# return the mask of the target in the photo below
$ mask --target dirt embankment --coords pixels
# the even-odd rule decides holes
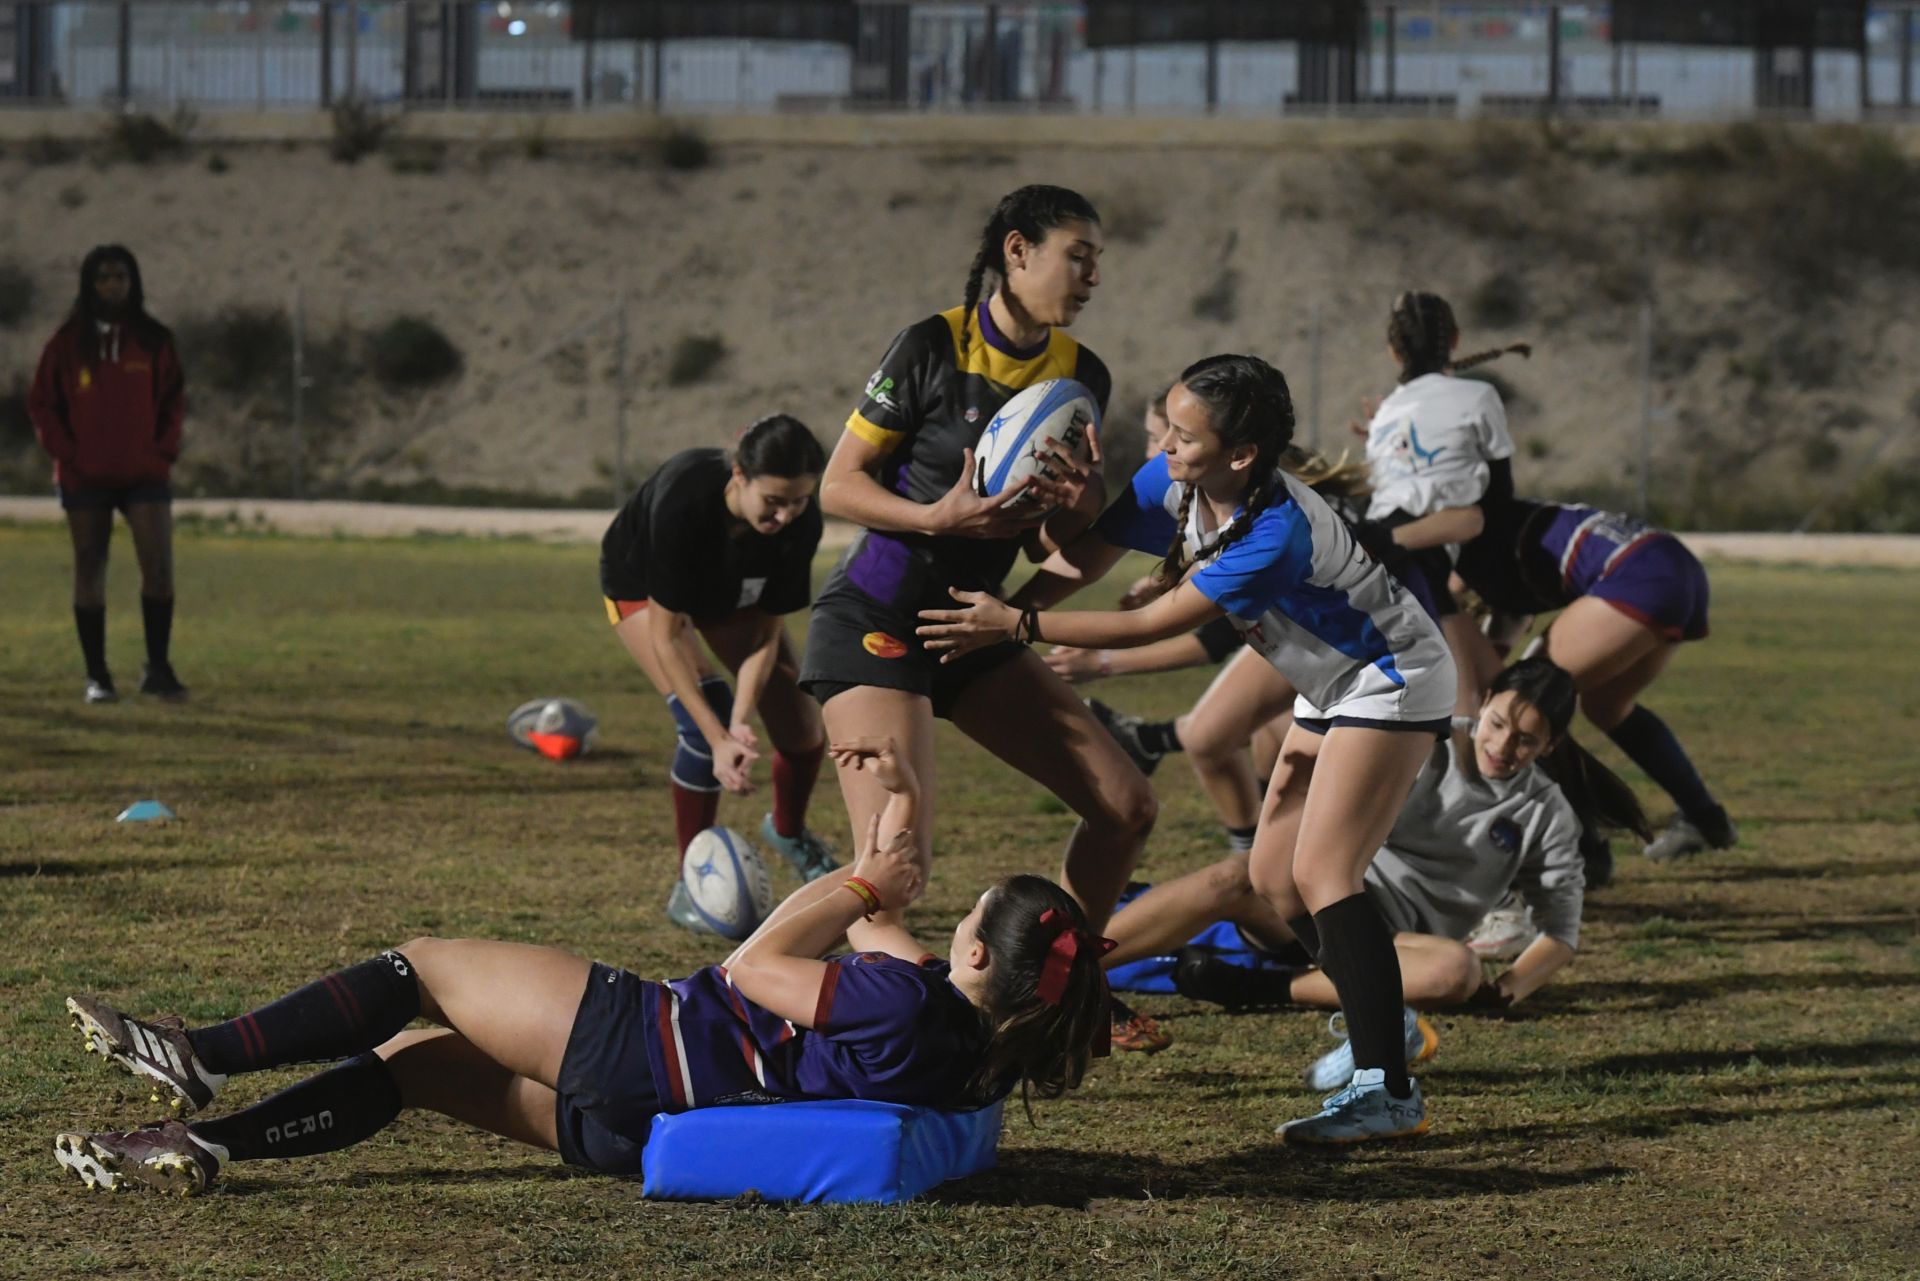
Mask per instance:
[[[1116,372],[1113,439],[1119,453],[1141,403],[1194,356],[1228,348],[1269,354],[1290,376],[1307,437],[1337,451],[1353,404],[1392,385],[1382,337],[1388,304],[1403,287],[1431,288],[1453,298],[1466,330],[1462,350],[1531,338],[1535,356],[1490,365],[1509,401],[1520,489],[1622,505],[1631,493],[1638,457],[1641,299],[1655,305],[1651,390],[1655,515],[1679,527],[1789,526],[1818,502],[1831,529],[1920,529],[1919,377],[1906,357],[1920,342],[1914,283],[1920,168],[1870,134],[1752,129],[1692,134],[1671,146],[1606,132],[1460,126],[1382,142],[1207,148],[725,145],[698,170],[670,170],[649,150],[454,143],[337,165],[318,147],[227,146],[148,166],[37,162],[16,147],[0,160],[0,250],[34,282],[29,314],[0,335],[0,401],[31,366],[72,291],[72,270],[88,245],[121,240],[140,254],[153,310],[201,344],[188,355],[194,410],[180,478],[182,491],[284,493],[291,482],[290,369],[279,333],[248,346],[220,317],[283,314],[299,288],[309,348],[304,471],[310,492],[495,490],[551,499],[612,492],[619,372],[613,304],[629,301],[628,475],[686,445],[725,440],[756,415],[786,409],[831,438],[896,330],[959,299],[982,215],[1006,189],[1041,179],[1081,188],[1103,208],[1109,245],[1100,289],[1076,331]],[[459,374],[422,392],[385,388],[361,368],[366,337],[399,314],[431,319],[463,357]],[[1,488],[44,493],[30,446],[0,422]]]

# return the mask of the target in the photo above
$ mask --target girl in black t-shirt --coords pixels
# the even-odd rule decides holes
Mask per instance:
[[[721,788],[744,796],[752,790],[750,768],[760,755],[750,719],[757,710],[774,749],[772,768],[774,802],[760,835],[809,881],[836,867],[824,844],[804,824],[806,808],[825,751],[820,710],[797,686],[798,663],[782,618],[808,605],[811,595],[811,564],[824,527],[814,496],[825,460],[823,450],[802,422],[776,414],[749,426],[732,456],[719,449],[688,449],[668,460],[619,511],[602,541],[601,580],[608,616],[624,646],[669,704],[679,735],[670,778],[679,850],[715,822]],[[687,928],[705,928],[677,878],[667,915]],[[738,679],[738,694],[711,666],[695,633]]]

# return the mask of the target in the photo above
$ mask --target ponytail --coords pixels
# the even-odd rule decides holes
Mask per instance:
[[[1530,358],[1532,344],[1528,342],[1515,342],[1501,347],[1492,348],[1452,361],[1450,367],[1451,372],[1458,373],[1499,358],[1507,354],[1517,354],[1524,358]]]
[[[1007,877],[988,890],[975,935],[986,949],[990,965],[981,1014],[989,1037],[985,1056],[966,1089],[964,1102],[980,1107],[1007,1094],[1017,1083],[1031,1121],[1031,1097],[1054,1098],[1080,1085],[1100,1038],[1109,1035],[1109,995],[1098,945],[1081,945],[1072,953],[1064,975],[1053,975],[1059,989],[1043,997],[1041,983],[1056,942],[1068,930],[1088,940],[1087,918],[1077,902],[1054,882],[1032,874]]]

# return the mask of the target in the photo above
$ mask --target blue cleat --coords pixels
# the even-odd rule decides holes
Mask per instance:
[[[799,834],[793,838],[779,835],[774,823],[773,814],[765,815],[761,829],[762,838],[782,856],[803,880],[811,882],[836,870],[839,866],[819,837],[803,826]]]
[[[1305,1080],[1309,1087],[1317,1091],[1337,1090],[1350,1080],[1355,1069],[1350,1040],[1343,1037],[1339,1046],[1317,1059],[1306,1071]],[[1403,1009],[1407,1062],[1410,1067],[1432,1058],[1437,1050],[1439,1038],[1432,1026],[1412,1008]],[[1337,1014],[1329,1018],[1329,1034],[1337,1036],[1341,1034],[1336,1025],[1344,1016]]]
[[[694,932],[711,934],[715,932],[701,916],[694,904],[684,881],[676,881],[671,892],[665,909],[668,919],[676,925]]]
[[[1355,1070],[1350,1085],[1326,1099],[1320,1114],[1282,1124],[1275,1132],[1286,1145],[1341,1146],[1380,1139],[1407,1137],[1425,1133],[1429,1125],[1418,1084],[1410,1081],[1411,1091],[1407,1099],[1396,1099],[1386,1090],[1382,1068]]]

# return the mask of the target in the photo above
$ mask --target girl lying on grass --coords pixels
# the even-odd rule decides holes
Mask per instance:
[[[989,888],[955,930],[948,960],[938,960],[901,928],[869,921],[876,911],[914,898],[922,873],[911,828],[918,785],[889,740],[858,740],[830,748],[840,767],[870,773],[894,798],[872,822],[851,875],[803,885],[727,961],[676,981],[650,981],[552,948],[479,940],[419,939],[338,972],[230,1022],[190,1030],[176,1017],[137,1021],[90,997],[67,1002],[92,1051],[166,1088],[183,1114],[206,1107],[230,1075],[316,1061],[347,1060],[249,1108],[207,1121],[166,1120],[126,1132],[60,1133],[54,1155],[89,1187],[111,1190],[132,1182],[191,1196],[212,1188],[228,1162],[313,1155],[349,1147],[384,1129],[405,1108],[425,1108],[559,1155],[571,1165],[637,1178],[653,1115],[710,1106],[848,1097],[966,1109],[990,1103],[1015,1087],[1050,1098],[1078,1085],[1097,1041],[1107,1034],[1101,939],[1087,931],[1082,910],[1060,887],[1038,876],[1010,876]],[[853,953],[823,956],[845,938]],[[439,1027],[404,1031],[419,1016]]]

